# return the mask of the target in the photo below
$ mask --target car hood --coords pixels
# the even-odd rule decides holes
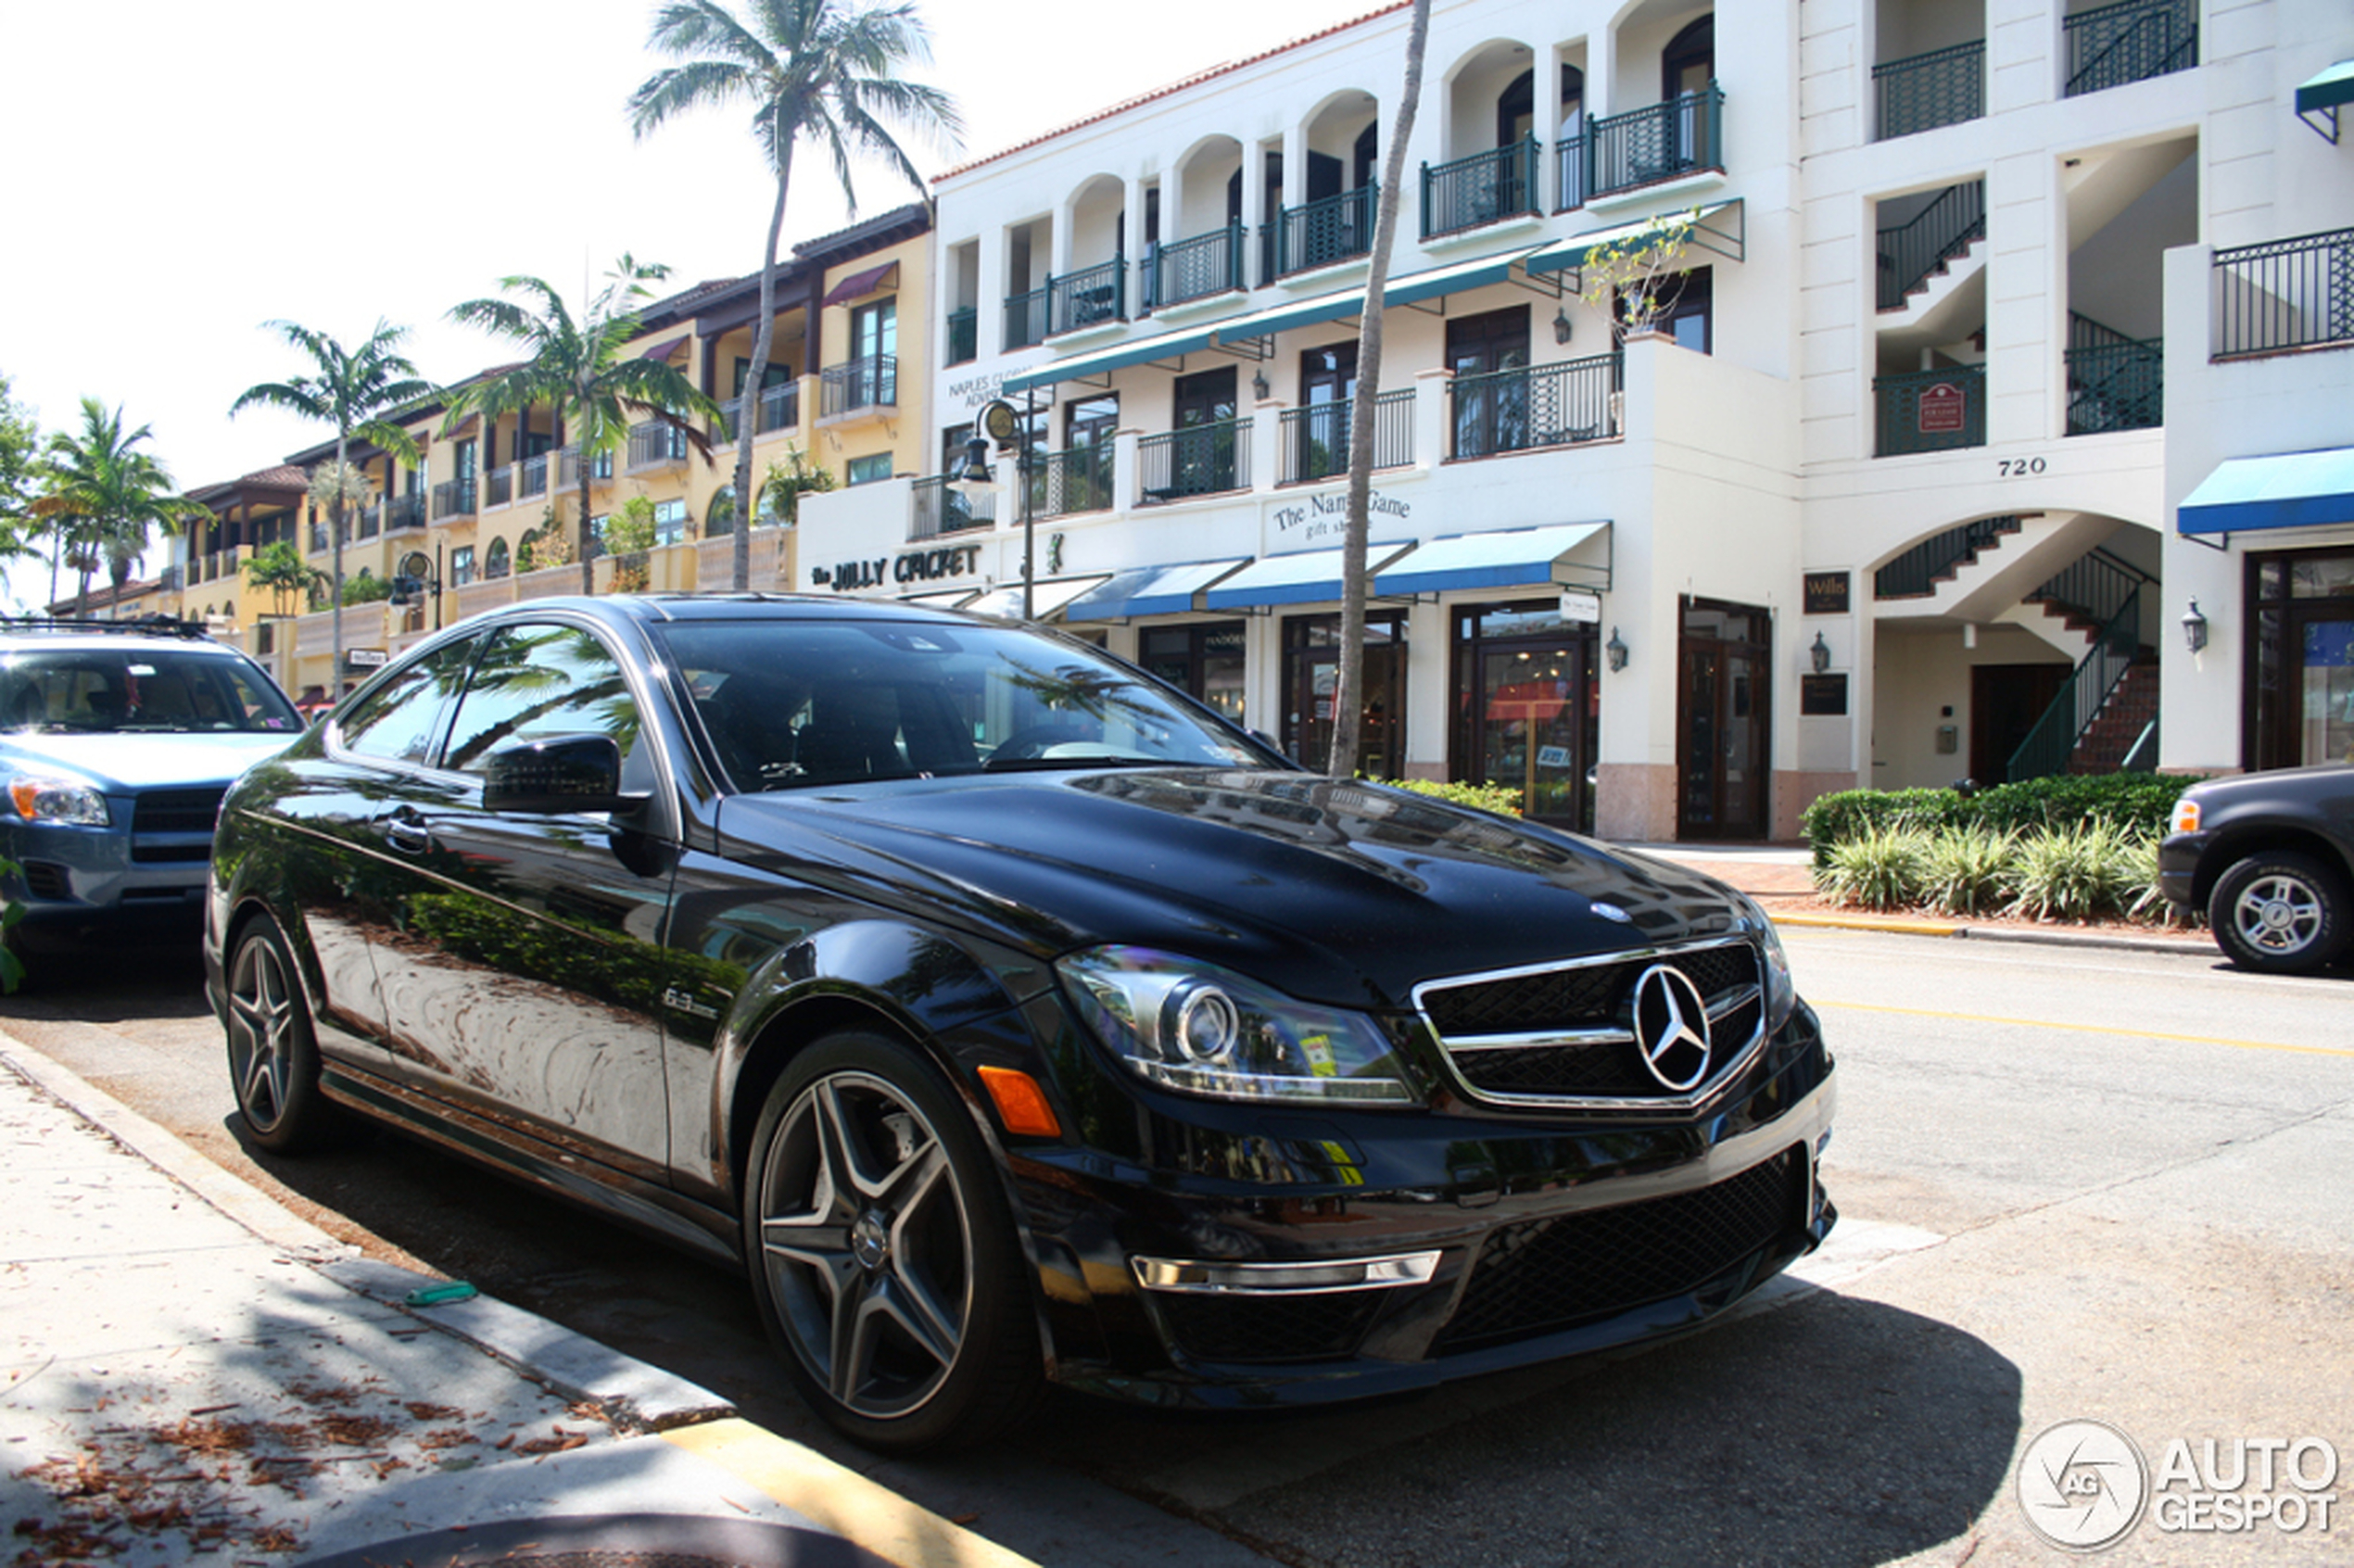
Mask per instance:
[[[979,926],[1049,953],[1109,942],[1163,948],[1232,967],[1303,998],[1349,1005],[1405,1006],[1419,981],[1742,929],[1753,908],[1713,879],[1586,841],[1396,790],[1295,773],[1186,771],[1041,774],[730,799],[721,816],[730,854],[911,912],[959,907]]]
[[[0,767],[28,771],[70,773],[90,780],[106,792],[119,792],[158,787],[202,787],[226,784],[250,765],[282,751],[299,737],[294,731],[279,733],[75,734],[15,733],[0,738]]]

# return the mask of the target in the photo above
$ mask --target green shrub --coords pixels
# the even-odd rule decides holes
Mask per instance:
[[[1832,847],[1828,862],[1815,873],[1817,891],[1833,902],[1879,911],[1909,907],[1920,901],[1929,837],[1917,828],[1901,826],[1869,827]]]
[[[2067,827],[2034,829],[2020,841],[2015,865],[2016,895],[2008,912],[2043,920],[2084,920],[2129,907],[2135,891],[2139,836],[2108,821],[2094,821]]]
[[[1818,797],[1802,814],[1801,826],[1813,849],[1816,867],[1828,866],[1832,846],[1857,839],[1873,828],[1933,829],[1968,821],[1968,801],[1950,789],[1922,789],[1892,790],[1860,790],[1841,791]]]
[[[1929,839],[1924,850],[1921,876],[1922,901],[1938,913],[1957,916],[1992,913],[2006,904],[2013,895],[2011,865],[2017,846],[2017,835],[1981,827],[1963,827],[1940,831]]]
[[[2103,775],[2062,775],[2000,785],[1967,797],[1950,788],[1840,791],[1817,798],[1800,819],[1818,867],[1827,865],[1829,849],[1872,827],[1906,827],[1925,829],[1975,828],[2007,833],[2104,822],[2135,831],[2162,835],[2177,797],[2196,778],[2136,773]]]
[[[368,573],[361,573],[346,579],[342,589],[342,601],[346,606],[382,601],[389,598],[393,589],[390,578],[379,577]]]
[[[1522,816],[1522,792],[1513,787],[1421,779],[1392,779],[1378,781],[1394,787],[1508,817]]]

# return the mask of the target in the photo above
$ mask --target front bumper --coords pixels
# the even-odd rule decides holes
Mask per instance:
[[[12,824],[0,836],[0,856],[14,867],[0,873],[0,889],[24,910],[14,938],[29,946],[55,950],[106,940],[178,940],[194,936],[201,925],[208,869],[206,859],[192,857],[146,862],[133,859],[132,834],[120,829]]]
[[[2162,896],[2181,909],[2196,913],[2203,907],[2197,885],[2197,873],[2200,861],[2214,836],[2210,831],[2170,835],[2161,841],[2158,854],[2158,886]]]
[[[1721,1312],[1822,1241],[1837,1216],[1816,1176],[1836,1105],[1836,1081],[1811,1013],[1803,1007],[1740,1084],[1696,1118],[1657,1122],[1500,1115],[1455,1103],[1418,1114],[1265,1118],[1256,1180],[1221,1158],[1222,1175],[1130,1169],[1097,1151],[1019,1151],[1013,1163],[1044,1289],[1058,1380],[1096,1392],[1166,1406],[1234,1407],[1361,1397],[1683,1332]]]

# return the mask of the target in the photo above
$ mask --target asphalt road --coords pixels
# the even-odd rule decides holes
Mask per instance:
[[[196,966],[179,955],[113,955],[3,1006],[7,1029],[338,1232],[382,1254],[445,1271],[722,1391],[758,1419],[1046,1563],[1360,1565],[2047,1563],[2065,1560],[2029,1533],[2015,1483],[2023,1448],[2055,1423],[2096,1418],[2126,1432],[2158,1466],[2172,1440],[2217,1440],[2227,1471],[2241,1439],[2323,1437],[2348,1461],[2314,1497],[2354,1493],[2354,975],[2273,980],[2224,970],[2210,955],[2152,955],[1799,929],[1788,938],[1802,989],[1823,1013],[1841,1067],[1842,1106],[1825,1176],[1845,1217],[1830,1247],[1728,1324],[1652,1351],[1460,1385],[1426,1397],[1311,1416],[1188,1420],[1062,1398],[1019,1444],[956,1462],[877,1465],[818,1427],[777,1372],[736,1281],[390,1135],[301,1163],[252,1158],[231,1135],[218,1030],[203,1012]],[[2354,1517],[2241,1533],[2158,1529],[2199,1518],[2181,1483],[2104,1563],[2354,1562]]]

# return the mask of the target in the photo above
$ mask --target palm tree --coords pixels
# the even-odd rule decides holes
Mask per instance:
[[[277,614],[284,617],[291,613],[289,607],[298,596],[311,596],[314,604],[317,588],[326,581],[326,575],[310,566],[292,542],[282,539],[257,552],[246,562],[242,572],[247,584],[272,592]]]
[[[136,449],[153,435],[146,424],[126,433],[120,406],[110,413],[98,398],[83,398],[80,432],[53,435],[47,448],[54,478],[48,493],[33,503],[33,511],[52,519],[69,560],[81,573],[79,594],[86,613],[89,578],[102,563],[109,566],[118,602],[131,565],[145,550],[151,527],[172,533],[186,520],[210,516],[209,509],[175,493],[171,474],[152,453]]]
[[[349,349],[331,336],[284,320],[263,323],[310,358],[313,372],[284,382],[256,384],[238,396],[229,411],[233,416],[252,405],[274,407],[336,428],[335,464],[338,473],[348,469],[350,445],[355,437],[375,445],[397,462],[414,466],[420,460],[419,449],[406,429],[387,417],[399,409],[433,397],[436,390],[399,350],[409,329],[390,326],[381,317],[369,336]],[[332,504],[332,682],[342,679],[344,651],[342,622],[346,512],[344,494],[336,493]]]
[[[667,267],[637,261],[626,253],[577,322],[555,289],[540,278],[517,274],[500,280],[501,290],[536,301],[538,315],[511,300],[480,297],[454,307],[449,317],[514,342],[529,354],[525,362],[457,389],[449,395],[447,431],[471,411],[487,422],[544,405],[552,407],[559,423],[573,435],[578,477],[577,555],[583,594],[595,591],[589,512],[592,460],[626,443],[634,408],[650,411],[708,458],[709,441],[685,416],[715,422],[724,412],[681,372],[664,361],[626,354],[625,346],[640,331],[636,304],[651,295],[645,284],[667,277]]]
[[[895,120],[953,146],[963,126],[952,98],[934,87],[897,80],[894,71],[930,59],[930,35],[912,4],[867,4],[860,0],[746,0],[747,21],[714,0],[668,0],[656,11],[649,46],[681,62],[658,70],[637,88],[628,100],[633,132],[641,138],[677,113],[697,107],[748,106],[754,111],[752,128],[776,176],[776,194],[762,266],[757,323],[740,407],[749,411],[763,386],[771,347],[779,244],[787,206],[795,145],[805,138],[829,156],[852,216],[856,212],[851,164],[854,155],[878,156],[920,190],[922,179],[885,123]],[[746,417],[738,447],[732,494],[753,496],[753,420]],[[750,588],[749,525],[733,530],[731,584],[738,592]]]
[[[1395,235],[1407,145],[1414,127],[1424,62],[1430,0],[1414,0],[1410,21],[1401,95],[1388,146],[1361,324],[1357,382],[1352,403],[1343,567],[1343,610],[1335,682],[1333,742],[1326,771],[1335,778],[1353,778],[1358,768],[1361,724],[1371,474],[1384,338],[1384,296]]]

